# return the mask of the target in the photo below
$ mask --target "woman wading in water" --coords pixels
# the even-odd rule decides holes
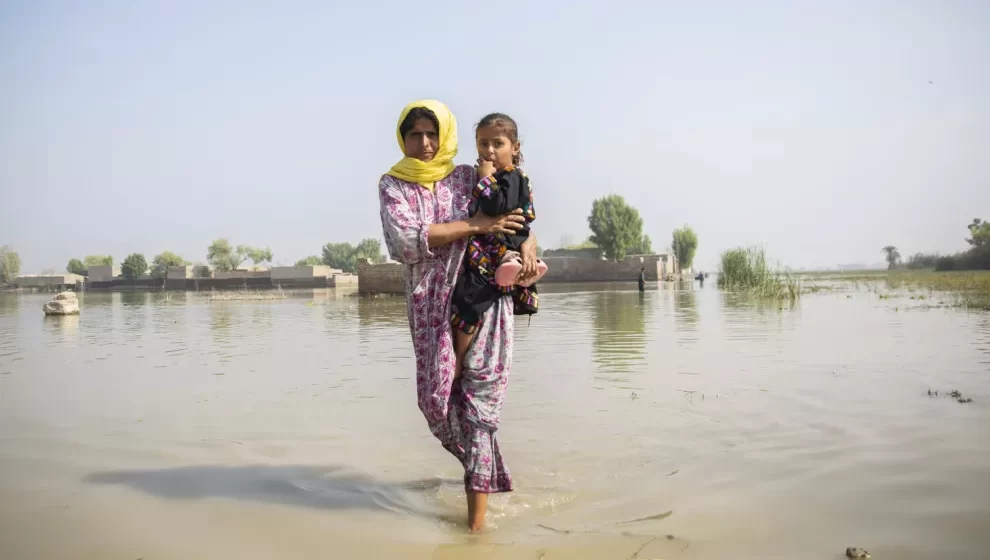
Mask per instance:
[[[458,147],[455,117],[443,103],[431,100],[413,102],[402,111],[398,121],[397,138],[404,157],[381,178],[379,188],[381,218],[385,240],[391,258],[405,265],[405,290],[416,363],[418,404],[435,438],[463,464],[469,527],[473,532],[483,528],[488,494],[512,491],[512,479],[500,453],[496,433],[512,360],[513,342],[513,301],[508,294],[485,312],[464,359],[462,374],[455,382],[455,356],[451,327],[451,296],[464,258],[467,237],[492,233],[514,234],[523,227],[525,219],[520,211],[492,218],[480,212],[469,218],[469,205],[479,178],[475,168],[452,163]],[[537,271],[536,238],[532,233],[521,248],[522,278],[534,277]]]

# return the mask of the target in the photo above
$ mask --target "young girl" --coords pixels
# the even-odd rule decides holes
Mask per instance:
[[[514,235],[494,234],[472,237],[469,241],[461,273],[455,286],[452,299],[456,362],[455,379],[460,377],[464,358],[481,317],[500,298],[508,294],[512,295],[514,315],[532,315],[538,311],[538,295],[535,283],[548,271],[544,262],[538,260],[536,277],[520,280],[521,265],[520,248],[529,235],[529,225],[535,218],[530,180],[518,166],[522,159],[517,124],[511,117],[500,113],[493,113],[482,118],[476,128],[476,142],[478,153],[478,175],[480,179],[472,194],[470,216],[480,211],[490,216],[500,216],[520,209],[526,220],[525,226]]]

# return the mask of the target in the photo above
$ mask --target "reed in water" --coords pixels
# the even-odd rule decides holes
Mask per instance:
[[[800,282],[788,273],[770,269],[765,252],[762,248],[753,248],[737,248],[724,252],[721,256],[717,284],[719,288],[731,291],[745,291],[757,297],[794,300],[800,296]]]

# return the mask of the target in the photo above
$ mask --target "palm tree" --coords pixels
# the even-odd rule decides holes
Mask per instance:
[[[888,264],[888,269],[893,270],[901,259],[901,255],[896,247],[891,245],[887,245],[880,251],[885,254],[885,258]]]

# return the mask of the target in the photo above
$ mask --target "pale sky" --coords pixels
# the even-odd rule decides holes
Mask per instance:
[[[51,267],[62,270],[69,258],[110,252],[118,263],[130,252],[174,251],[191,261],[203,261],[210,240],[226,236],[235,244],[271,246],[277,262],[289,265],[327,243],[381,236],[376,185],[379,178],[400,156],[394,137],[395,119],[405,103],[425,96],[446,102],[459,119],[460,164],[474,161],[473,126],[488,111],[506,112],[517,120],[536,197],[536,233],[543,248],[588,236],[587,215],[595,198],[615,192],[639,209],[656,248],[668,246],[672,228],[689,223],[700,237],[696,267],[713,270],[720,252],[733,246],[764,243],[773,259],[793,268],[881,262],[880,247],[894,243],[903,253],[963,250],[967,224],[975,217],[990,219],[990,1],[533,2],[268,2],[116,1],[66,2],[0,0],[0,244],[14,245],[28,273]]]

